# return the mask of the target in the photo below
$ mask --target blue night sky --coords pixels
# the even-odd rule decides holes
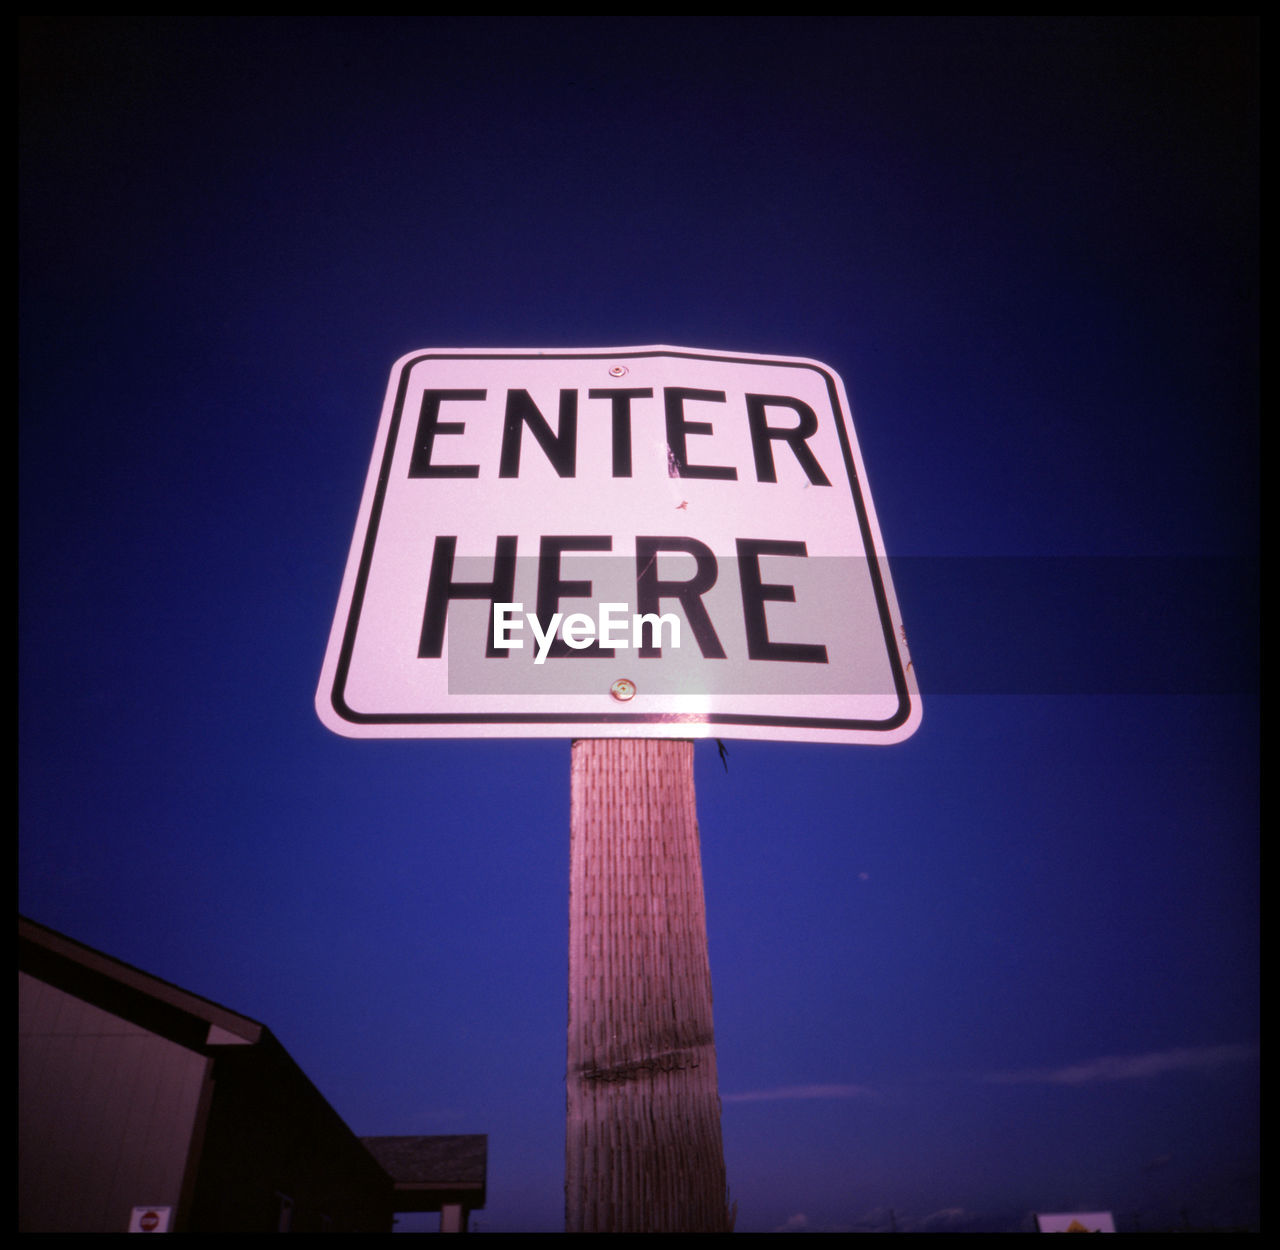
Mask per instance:
[[[1241,20],[23,20],[20,530],[21,910],[35,920],[266,1023],[357,1133],[489,1133],[490,1197],[480,1230],[562,1228],[570,746],[566,740],[348,741],[321,727],[312,704],[391,364],[415,348],[673,345],[817,358],[845,379],[923,695],[923,726],[895,747],[729,742],[727,773],[710,741],[696,749],[726,1161],[740,1230],[1021,1229],[1034,1211],[1113,1210],[1122,1227],[1258,1222],[1257,25]]]

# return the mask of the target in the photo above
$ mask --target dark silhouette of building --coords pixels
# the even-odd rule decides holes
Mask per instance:
[[[485,1204],[485,1136],[358,1139],[264,1025],[20,917],[20,1050],[19,1231],[108,1232],[133,1228],[193,1232],[390,1231],[396,1211],[442,1211],[442,1229],[465,1230],[468,1212]],[[398,1143],[384,1152],[378,1142]]]

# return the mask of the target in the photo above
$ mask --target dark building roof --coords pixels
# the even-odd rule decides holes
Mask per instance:
[[[104,1008],[177,1041],[186,1042],[201,1034],[201,1045],[258,1043],[268,1031],[262,1024],[19,915],[19,969]]]
[[[449,1135],[445,1136],[381,1136],[360,1138],[395,1184],[397,1212],[435,1211],[445,1204],[456,1203],[471,1209],[483,1207],[485,1201],[487,1158],[487,1135]]]

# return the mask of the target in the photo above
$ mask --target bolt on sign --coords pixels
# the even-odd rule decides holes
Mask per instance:
[[[887,743],[906,739],[921,721],[920,698],[843,384],[833,370],[813,360],[661,346],[567,350],[430,349],[407,354],[392,371],[317,695],[318,715],[329,728],[351,737],[721,737]]]

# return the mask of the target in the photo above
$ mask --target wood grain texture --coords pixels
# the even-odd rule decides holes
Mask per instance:
[[[640,740],[580,740],[573,745],[566,1163],[566,1230],[589,1232],[728,1231],[705,911],[690,741]]]

